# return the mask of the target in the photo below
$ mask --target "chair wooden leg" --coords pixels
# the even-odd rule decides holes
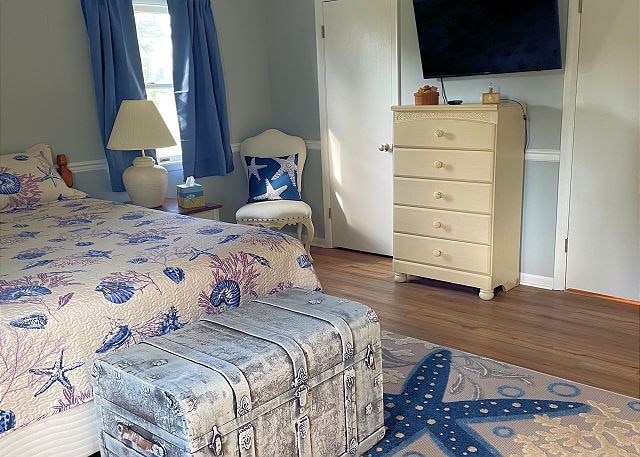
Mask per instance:
[[[300,223],[298,223],[297,226],[297,236],[298,240],[302,241],[302,235],[303,225]]]
[[[314,227],[311,219],[310,218],[304,222],[304,226],[306,227],[307,231],[307,236],[305,244],[305,249],[307,253],[310,253],[310,249],[314,236]]]

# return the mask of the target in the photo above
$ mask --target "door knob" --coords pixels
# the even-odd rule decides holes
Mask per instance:
[[[381,144],[378,149],[382,152],[389,152],[392,148],[390,144],[386,143],[382,144]]]
[[[438,129],[434,131],[434,135],[439,138],[444,136],[445,132],[441,129]]]
[[[444,195],[442,192],[436,191],[433,195],[435,199],[442,199]]]

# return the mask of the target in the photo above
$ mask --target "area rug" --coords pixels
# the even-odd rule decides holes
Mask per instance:
[[[613,457],[640,456],[640,400],[632,398],[457,350],[438,346],[425,341],[382,332],[386,436],[366,456],[423,457],[452,456],[548,456]]]

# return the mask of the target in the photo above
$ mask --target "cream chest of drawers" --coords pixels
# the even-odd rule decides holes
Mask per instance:
[[[394,106],[394,269],[396,281],[403,282],[410,276],[418,276],[480,288],[479,298],[487,300],[493,299],[495,287],[501,286],[508,290],[519,283],[524,144],[524,122],[521,106],[512,102],[498,105],[420,106]]]

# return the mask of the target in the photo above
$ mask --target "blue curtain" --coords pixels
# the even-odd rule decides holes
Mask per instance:
[[[141,151],[112,151],[106,148],[116,115],[122,100],[146,99],[146,95],[137,38],[132,0],[81,0],[81,3],[88,35],[94,85],[101,134],[108,164],[112,190],[116,192],[125,191],[122,176],[123,171],[131,165],[134,158],[139,155]],[[155,157],[155,151],[148,152]]]
[[[184,175],[198,177],[224,175],[233,171],[234,167],[230,143],[225,87],[216,31],[210,0],[167,0],[171,23],[173,51],[173,76],[176,104],[180,128]]]

